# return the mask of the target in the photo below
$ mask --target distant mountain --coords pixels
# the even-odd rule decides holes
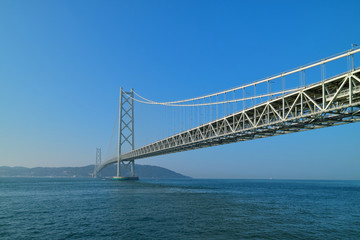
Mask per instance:
[[[90,166],[78,167],[38,167],[34,168],[16,167],[5,167],[7,166],[0,167],[0,177],[91,177],[94,169],[94,165],[88,165]],[[147,179],[151,178],[156,179],[165,179],[186,178],[190,178],[183,175],[162,167],[146,165],[139,165],[135,164],[135,170],[136,176],[143,179]],[[106,167],[100,172],[99,177],[112,177],[116,175],[117,170],[115,164]],[[130,176],[130,166],[128,169],[123,171],[122,175],[126,176]]]

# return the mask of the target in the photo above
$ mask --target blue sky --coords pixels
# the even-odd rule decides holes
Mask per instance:
[[[352,43],[360,43],[358,1],[78,1],[12,1],[1,0],[0,8],[0,165],[13,166],[81,166],[95,163],[95,147],[107,148],[112,131],[120,87],[131,88],[151,99],[164,101],[188,98],[223,90],[275,74],[349,49]],[[193,177],[212,178],[267,178],[328,179],[360,179],[360,155],[357,149],[360,124],[351,124],[342,126],[186,152],[141,160],[137,163],[163,166]],[[145,106],[136,106],[136,147],[141,146],[158,134],[156,118],[143,114],[148,112]]]

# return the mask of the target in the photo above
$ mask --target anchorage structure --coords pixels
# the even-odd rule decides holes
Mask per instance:
[[[97,169],[98,172],[105,166],[116,162],[121,163],[125,162],[133,164],[134,160],[154,156],[225,144],[230,143],[280,135],[360,121],[360,69],[354,67],[354,54],[359,53],[360,47],[321,61],[305,66],[244,86],[221,92],[224,93],[239,89],[243,89],[248,86],[256,86],[261,83],[284,77],[291,74],[298,73],[303,76],[305,70],[319,66],[323,67],[327,63],[343,58],[348,58],[348,70],[336,76],[325,79],[325,74],[321,74],[321,78],[318,82],[296,88],[263,102],[195,127],[136,149],[133,146],[133,135],[123,135],[124,141],[132,144],[132,150],[122,154],[120,140],[119,138],[119,156],[111,158],[102,163]],[[131,106],[129,114],[133,120],[133,110],[134,90],[128,93],[120,91],[126,95],[127,101]],[[133,122],[124,126],[133,131]],[[174,102],[156,104],[173,104]]]

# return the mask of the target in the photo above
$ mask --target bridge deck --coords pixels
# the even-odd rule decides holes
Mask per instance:
[[[360,121],[360,68],[356,70],[342,74],[338,76],[298,89],[293,92],[235,113],[222,118],[185,131],[131,151],[121,156],[121,161],[127,161],[177,152],[248,140],[273,136],[331,126]],[[103,163],[99,166],[98,171],[105,166],[116,162],[117,158],[115,157]]]

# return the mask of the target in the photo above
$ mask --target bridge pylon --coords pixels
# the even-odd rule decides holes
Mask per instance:
[[[117,176],[113,176],[113,180],[138,180],[138,177],[135,176],[135,167],[134,160],[126,161],[122,161],[122,152],[123,148],[130,147],[131,151],[135,149],[134,140],[134,92],[132,88],[130,92],[125,92],[121,86],[120,90],[119,105],[119,118],[118,141],[118,145],[117,168]],[[130,176],[122,175],[122,169],[125,170],[130,166]]]
[[[98,173],[97,168],[98,170],[98,167],[101,163],[101,148],[96,148],[96,159],[94,168],[93,177],[96,178]]]

